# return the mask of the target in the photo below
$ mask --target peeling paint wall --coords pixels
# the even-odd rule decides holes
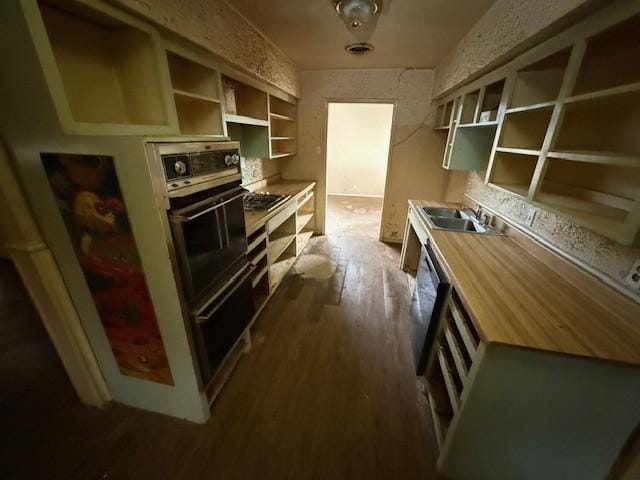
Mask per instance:
[[[314,180],[318,182],[316,212],[319,224],[324,223],[326,186],[325,171],[325,158],[327,119],[327,105],[329,101],[371,101],[392,102],[396,103],[389,167],[383,211],[383,238],[395,241],[402,241],[407,212],[407,199],[412,198],[443,200],[446,193],[449,173],[441,168],[445,137],[431,129],[431,94],[434,72],[430,69],[405,70],[401,69],[379,69],[375,70],[348,70],[304,71],[302,75],[302,91],[298,114],[298,155],[294,158],[281,161],[284,178]]]
[[[207,49],[232,64],[248,70],[265,81],[272,84],[293,95],[300,95],[300,71],[287,57],[223,0],[110,0],[114,3],[128,8],[162,26]]]
[[[541,208],[533,207],[526,202],[511,194],[486,186],[477,173],[471,173],[467,189],[467,194],[479,203],[491,208],[499,213],[529,230],[571,256],[595,269],[611,279],[616,284],[624,287],[624,279],[627,275],[635,259],[640,259],[640,248],[625,247],[587,229],[562,216]],[[534,208],[536,213],[532,227],[526,226],[526,217],[530,208]]]
[[[529,48],[538,41],[564,27],[568,22],[574,21],[604,2],[596,0],[498,0],[472,28],[449,54],[437,65],[433,94],[435,98],[481,71],[497,66],[512,58],[523,49]]]

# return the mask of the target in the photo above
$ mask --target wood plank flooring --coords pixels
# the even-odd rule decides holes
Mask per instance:
[[[113,404],[104,411],[81,407],[75,400],[49,409],[46,396],[41,398],[44,414],[33,420],[30,411],[17,412],[21,421],[4,433],[0,464],[0,478],[95,479],[394,479],[435,479],[436,446],[425,405],[421,404],[412,367],[408,330],[410,296],[405,275],[398,269],[399,249],[365,237],[314,237],[255,325],[252,350],[243,357],[213,407],[208,425],[198,425]]]

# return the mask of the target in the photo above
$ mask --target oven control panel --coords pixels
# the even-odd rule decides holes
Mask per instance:
[[[237,143],[221,143],[217,144],[206,144],[201,150],[191,145],[181,150],[178,145],[172,145],[171,152],[160,153],[167,189],[171,191],[201,183],[209,182],[213,180],[223,180],[227,177],[237,178],[241,174],[240,159],[240,151]]]

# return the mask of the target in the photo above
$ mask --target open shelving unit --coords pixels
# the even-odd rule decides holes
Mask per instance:
[[[211,68],[205,66],[172,52],[168,50],[167,57],[180,133],[186,135],[203,135],[224,136],[225,134],[220,97],[220,76],[218,72]]]
[[[295,155],[297,151],[297,121],[297,108],[295,104],[287,102],[273,95],[269,95],[269,113],[270,159],[281,158]]]
[[[162,64],[159,36],[143,23],[108,5],[75,1],[60,2],[50,1],[29,2],[32,29],[40,31],[44,27],[41,37],[49,44],[38,43],[45,74],[63,127],[71,133],[95,134],[170,133],[174,128],[169,120],[168,86],[160,73]],[[38,16],[43,22],[35,21]]]
[[[494,118],[500,108],[504,108],[503,94],[504,80],[500,80],[486,87],[482,87],[458,97],[441,107],[447,109],[446,105],[451,104],[451,111],[450,126],[447,130],[448,134],[443,163],[444,168],[450,170],[485,170],[495,139],[498,123]],[[483,109],[489,109],[484,111],[484,117],[482,113]]]
[[[640,25],[640,14],[600,31],[589,32],[575,45],[585,42],[586,48],[575,46],[567,47],[517,72],[511,107],[505,113],[498,147],[493,154],[492,169],[486,174],[489,184],[525,197],[533,204],[570,219],[574,222],[624,245],[637,245],[639,241],[640,219],[640,137],[637,133],[640,126],[640,66],[633,60],[640,52],[637,32]],[[517,86],[523,71],[528,77],[526,88]],[[516,162],[513,155],[518,155],[520,161]]]
[[[228,133],[232,140],[239,141],[241,145],[241,153],[244,157],[259,158],[268,158],[270,153],[268,98],[267,93],[223,74],[222,81],[225,103],[225,117]]]

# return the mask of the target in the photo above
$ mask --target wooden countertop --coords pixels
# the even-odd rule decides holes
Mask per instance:
[[[420,206],[460,206],[435,202],[410,200],[410,205],[418,215],[442,260],[451,280],[481,336],[485,341],[640,365],[640,305],[576,267],[569,274],[564,264],[564,276],[559,268],[551,267],[552,262],[569,262],[548,250],[545,263],[509,236],[486,235],[431,229],[426,222],[426,217]]]
[[[290,199],[278,208],[270,212],[260,211],[251,211],[245,210],[245,223],[248,236],[249,235],[288,205],[302,194],[308,190],[315,187],[316,182],[312,181],[301,181],[277,180],[262,187],[254,189],[248,188],[253,191],[260,192],[267,192],[286,195],[291,195]]]

